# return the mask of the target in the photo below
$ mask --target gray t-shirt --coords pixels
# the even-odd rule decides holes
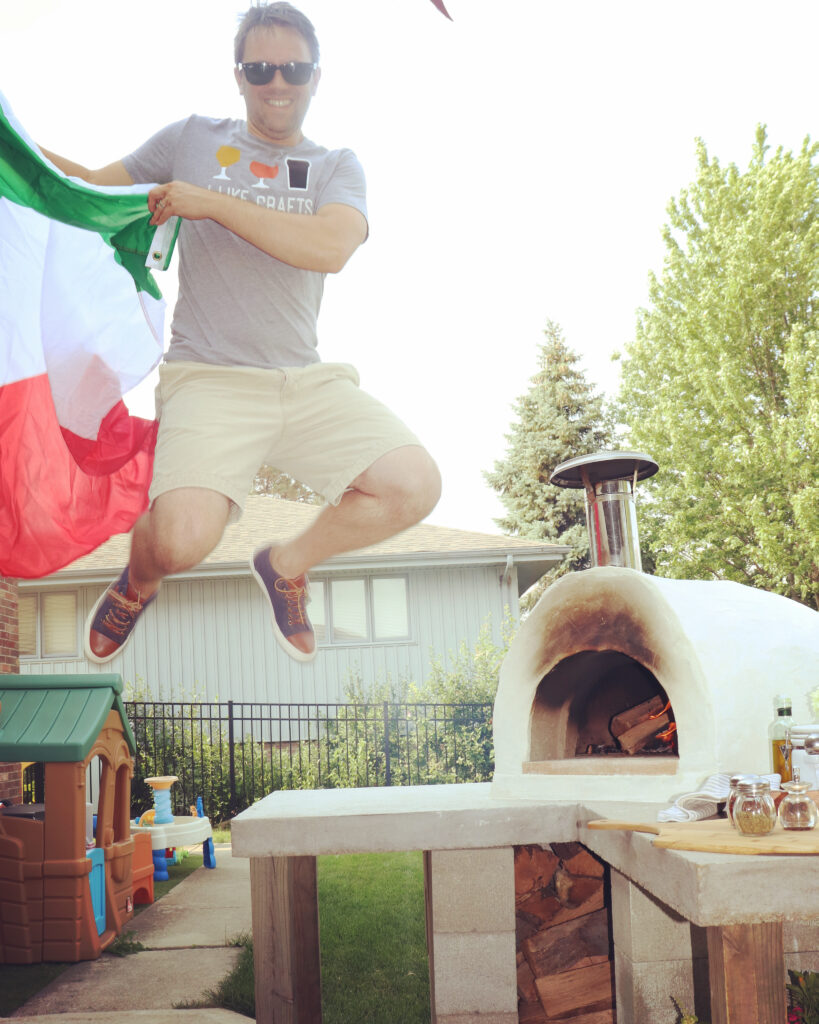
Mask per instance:
[[[270,368],[305,365],[318,361],[316,323],[323,291],[324,273],[295,268],[265,253],[212,220],[183,220],[179,237],[179,293],[171,327],[172,337],[167,359]],[[163,129],[122,161],[135,183],[183,181],[283,211],[311,216],[328,203],[351,205],[367,217],[364,173],[355,155],[348,149],[330,151],[305,139],[295,147],[278,147],[251,134],[244,121],[193,116]]]

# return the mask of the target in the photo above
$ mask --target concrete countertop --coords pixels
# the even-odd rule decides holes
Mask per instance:
[[[691,922],[702,927],[776,920],[795,921],[819,920],[819,855],[743,855],[680,851],[655,847],[649,834],[625,831],[591,830],[584,827],[585,822],[599,818],[623,821],[656,823],[660,805],[622,802],[589,802],[577,807],[578,828],[576,838],[615,869]]]
[[[490,783],[480,784],[275,792],[234,818],[231,831],[233,855],[246,858],[419,850],[472,849],[579,841],[630,880],[696,925],[705,926],[749,923],[767,920],[819,920],[819,856],[752,856],[678,851],[653,847],[650,835],[632,832],[587,830],[584,823],[596,818],[656,823],[658,811],[668,804],[601,801],[548,801],[492,799]]]
[[[491,783],[471,784],[298,791],[279,791],[263,798],[233,820],[231,830],[233,855],[243,857],[287,856],[418,850],[474,849],[577,840],[577,802],[549,802],[498,800],[490,797]]]

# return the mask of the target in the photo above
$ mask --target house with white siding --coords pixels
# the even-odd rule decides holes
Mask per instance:
[[[19,581],[20,673],[119,672],[130,689],[146,699],[295,703],[342,702],[350,673],[357,673],[366,686],[391,679],[425,680],[433,657],[446,662],[464,643],[472,647],[486,623],[495,642],[501,643],[504,618],[517,616],[518,597],[567,554],[569,548],[516,538],[420,524],[380,544],[329,559],[311,571],[309,613],[317,634],[318,656],[308,665],[291,660],[278,646],[270,629],[268,604],[250,572],[248,559],[255,546],[285,538],[303,529],[319,511],[317,507],[267,496],[250,496],[241,521],[228,527],[220,544],[198,567],[165,580],[159,598],[147,608],[124,653],[107,665],[97,666],[83,658],[82,627],[99,595],[127,562],[130,537],[121,534],[48,578]]]

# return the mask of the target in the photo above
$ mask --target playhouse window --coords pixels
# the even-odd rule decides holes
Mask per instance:
[[[78,653],[77,618],[77,592],[58,592],[20,596],[18,603],[19,629],[19,649],[21,657],[57,658],[76,657]]]
[[[310,579],[311,597],[309,613],[319,643],[336,645],[361,644],[410,639],[410,632],[407,576],[374,577]]]

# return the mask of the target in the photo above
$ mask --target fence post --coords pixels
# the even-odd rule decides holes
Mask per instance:
[[[385,773],[385,786],[391,786],[390,740],[389,703],[384,700],[383,705],[384,735]]]
[[[229,755],[229,777],[230,799],[230,809],[231,815],[235,815],[238,811],[236,796],[235,762],[234,747],[234,728],[233,701],[228,699],[228,733]]]

